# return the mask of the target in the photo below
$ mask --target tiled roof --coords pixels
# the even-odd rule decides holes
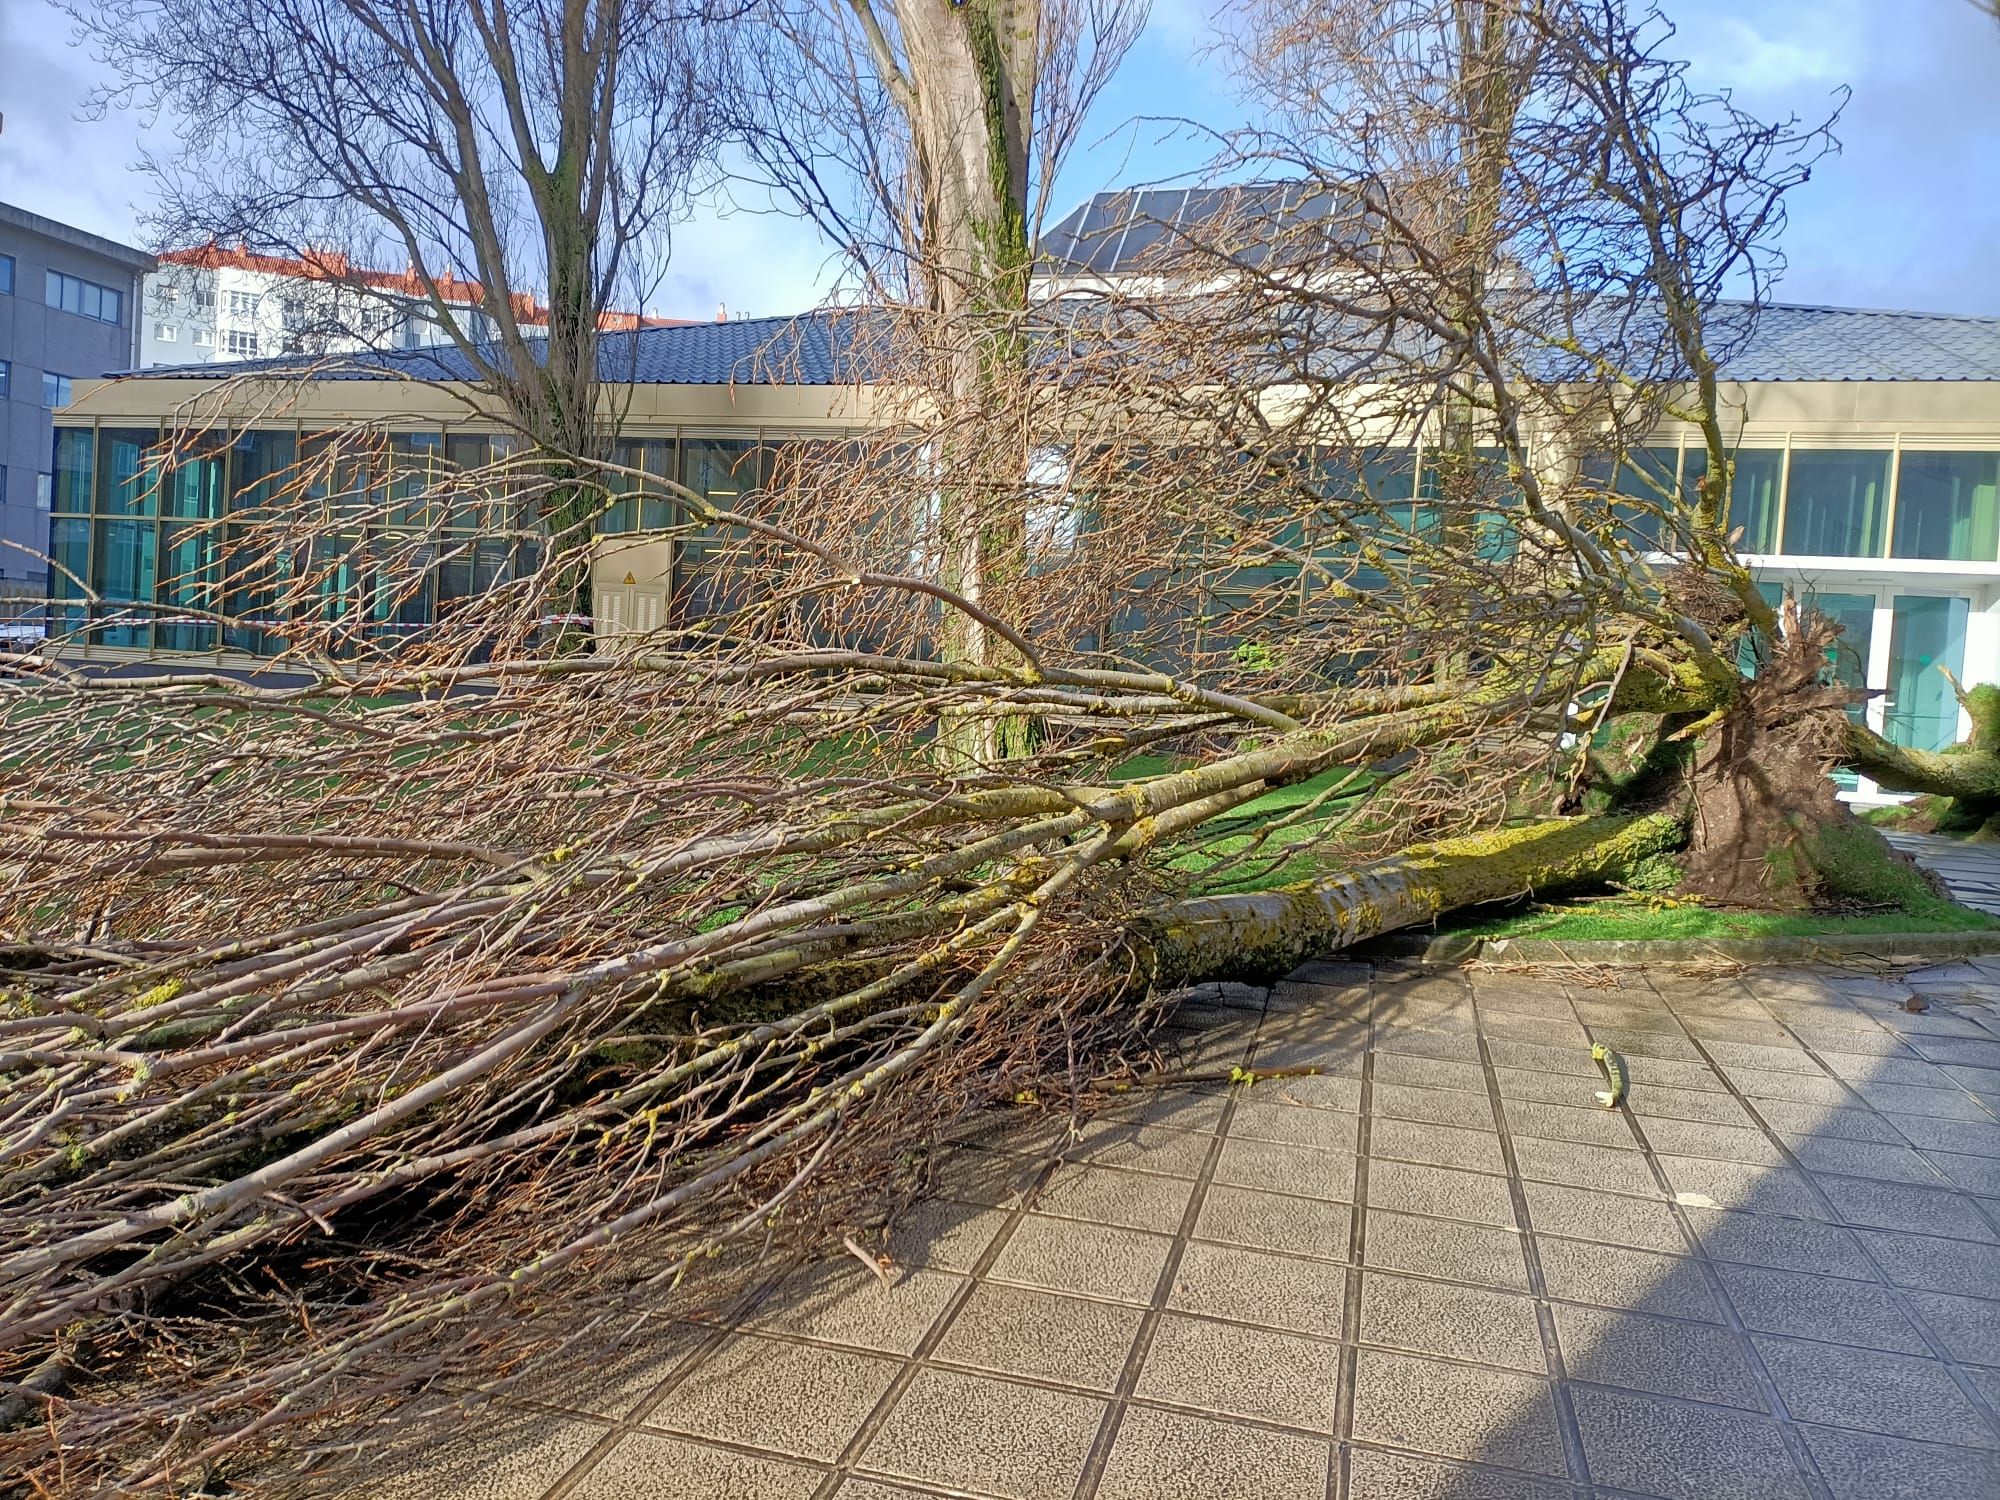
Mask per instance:
[[[1726,362],[1724,378],[1744,382],[1831,381],[2000,381],[2000,318],[1779,304],[1764,307],[1751,336]]]
[[[2000,381],[2000,319],[1776,304],[1764,308],[1751,334],[1724,360],[1723,378],[1747,383],[1818,381]],[[869,354],[877,321],[864,313],[819,311],[798,316],[695,324],[606,335],[600,342],[601,378],[614,383],[713,385],[736,383],[818,386],[862,382],[878,364]],[[397,375],[418,380],[470,380],[470,368],[455,348],[341,356],[327,366],[326,379],[369,379]],[[231,364],[154,368],[139,373],[139,378],[190,376],[216,380],[267,371],[297,372],[297,361],[266,360]]]
[[[734,383],[757,384],[830,385],[859,381],[870,362],[863,351],[869,319],[864,315],[820,311],[797,316],[686,324],[604,334],[599,341],[599,376],[608,383],[718,385]],[[317,379],[405,379],[442,382],[474,380],[471,363],[454,345],[420,349],[362,352],[329,356],[318,362]],[[134,373],[134,378],[201,378],[219,380],[264,374],[296,376],[308,368],[297,357],[227,363],[153,367]]]

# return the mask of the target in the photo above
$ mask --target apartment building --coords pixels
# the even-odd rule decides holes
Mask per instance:
[[[74,382],[131,367],[138,361],[137,324],[141,279],[156,263],[147,253],[0,202],[0,597],[43,595],[47,590],[54,413],[70,404]]]

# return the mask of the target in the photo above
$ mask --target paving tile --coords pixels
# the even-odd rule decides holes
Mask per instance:
[[[1168,1306],[1182,1312],[1335,1338],[1340,1334],[1346,1272],[1340,1266],[1203,1243],[1189,1243],[1185,1249],[1168,1300]]]
[[[1939,1120],[1992,1120],[1992,1116],[1972,1095],[1959,1088],[1911,1088],[1906,1084],[1862,1084],[1857,1093],[1880,1110],[1893,1110],[1898,1114],[1923,1114]]]
[[[1759,1129],[1668,1119],[1646,1119],[1640,1123],[1651,1149],[1663,1156],[1694,1157],[1748,1164],[1761,1167],[1783,1166],[1783,1153]]]
[[[1658,1162],[1680,1202],[1704,1208],[1718,1208],[1806,1218],[1826,1217],[1805,1175],[1788,1168],[1765,1167],[1695,1158],[1658,1156]]]
[[[1207,1191],[1194,1232],[1195,1238],[1344,1262],[1349,1252],[1352,1210],[1347,1203],[1294,1197],[1213,1183]]]
[[[868,1479],[849,1476],[834,1490],[834,1500],[949,1500],[941,1491],[889,1484]]]
[[[1551,1235],[1671,1252],[1685,1251],[1687,1244],[1668,1206],[1662,1202],[1547,1183],[1529,1182],[1524,1185],[1532,1227],[1537,1236]]]
[[[1813,1171],[1924,1185],[1937,1185],[1939,1175],[1912,1149],[1906,1146],[1884,1145],[1819,1136],[1786,1136],[1784,1142],[1801,1164]]]
[[[1725,1264],[1717,1267],[1731,1302],[1745,1326],[1755,1331],[1902,1353],[1928,1354],[1928,1344],[1901,1309],[1901,1297],[1887,1288],[1860,1281],[1738,1265]]]
[[[1374,1062],[1374,1078],[1376,1082],[1413,1087],[1447,1089],[1470,1092],[1485,1098],[1485,1085],[1482,1071],[1475,1065],[1401,1053],[1385,1052],[1377,1055]]]
[[[938,1360],[1005,1374],[1017,1374],[1108,1393],[1115,1387],[1143,1318],[1141,1309],[1069,1297],[996,1283],[978,1285],[946,1331],[934,1354]]]
[[[1523,1041],[1549,1046],[1588,1049],[1591,1044],[1590,1034],[1575,1019],[1495,1012],[1488,1009],[1481,1013],[1480,1030],[1487,1038]]]
[[[1894,1115],[1889,1118],[1903,1136],[1916,1146],[1939,1151],[2000,1158],[2000,1122],[1941,1118],[1919,1115]]]
[[[1350,1457],[1351,1500],[1573,1500],[1568,1486],[1499,1469],[1456,1463],[1387,1450],[1355,1448]]]
[[[971,1487],[1012,1500],[1069,1500],[1103,1416],[1103,1401],[938,1369],[921,1369],[863,1453],[858,1466],[877,1473],[951,1487]]]
[[[1376,1349],[1361,1349],[1357,1354],[1352,1433],[1355,1439],[1462,1459],[1476,1459],[1561,1478],[1567,1472],[1563,1448],[1546,1380],[1491,1368],[1453,1364]]]
[[[1857,1101],[1856,1093],[1837,1079],[1821,1074],[1808,1074],[1758,1069],[1742,1069],[1731,1067],[1725,1070],[1729,1080],[1742,1094],[1753,1100],[1774,1099],[1839,1107],[1853,1107]]]
[[[1946,1064],[1939,1067],[1947,1082],[1954,1082],[1990,1104],[2000,1097],[2000,1070],[1989,1068]]]
[[[1376,1159],[1370,1163],[1369,1202],[1390,1210],[1418,1213],[1510,1228],[1516,1224],[1510,1195],[1505,1178],[1423,1165]]]
[[[1332,1432],[1341,1353],[1339,1345],[1264,1328],[1248,1328],[1171,1313],[1162,1314],[1133,1394],[1141,1399],[1320,1432]]]
[[[984,1149],[957,1149],[934,1161],[928,1187],[936,1197],[970,1205],[1007,1208],[1015,1206],[1040,1175],[1043,1164],[1020,1155]]]
[[[1974,1296],[1989,1295],[2000,1286],[2000,1245],[1883,1231],[1865,1230],[1855,1232],[1892,1282],[1906,1288]]]
[[[1767,1072],[1793,1073],[1821,1077],[1825,1072],[1802,1047],[1788,1044],[1740,1042],[1718,1039],[1706,1044],[1705,1049],[1713,1059],[1733,1076],[1740,1070],[1757,1076]]]
[[[1268,1030],[1258,1044],[1256,1066],[1267,1069],[1313,1067],[1328,1075],[1360,1077],[1372,1030],[1366,1023],[1347,1023],[1331,1025],[1320,1019],[1293,1017],[1281,1028]]]
[[[1919,1227],[1929,1233],[1950,1237],[1995,1241],[1995,1232],[1969,1199],[1943,1186],[1930,1187],[1856,1178],[1822,1175],[1816,1180],[1843,1220],[1857,1226],[1887,1229]]]
[[[1362,1085],[1359,1077],[1331,1074],[1288,1075],[1262,1080],[1242,1099],[1245,1104],[1281,1103],[1358,1114],[1361,1105]]]
[[[1926,1043],[1923,1048],[1924,1055],[1935,1062],[2000,1070],[2000,1040],[1980,1040],[1942,1037]]]
[[[1700,1049],[1674,1025],[1673,1030],[1637,1030],[1599,1026],[1592,1028],[1591,1040],[1609,1047],[1627,1060],[1684,1062],[1705,1067]]]
[[[1736,1336],[1725,1328],[1632,1312],[1557,1303],[1552,1307],[1568,1378],[1764,1412],[1765,1406],[1752,1368]]]
[[[1802,1426],[1802,1435],[1835,1500],[1970,1500],[2000,1500],[2000,1465],[1995,1465],[1990,1453],[1905,1442],[1880,1436],[1837,1429]]]
[[[897,1266],[966,1272],[971,1270],[1009,1218],[1006,1211],[937,1199],[924,1199],[901,1211],[889,1229],[885,1249]]]
[[[1665,1087],[1726,1092],[1726,1086],[1722,1078],[1707,1064],[1635,1055],[1629,1055],[1624,1059],[1632,1093],[1637,1094],[1642,1088]]]
[[[1541,1374],[1546,1370],[1544,1352],[1533,1302],[1524,1296],[1370,1271],[1364,1278],[1360,1330],[1362,1341],[1406,1351],[1481,1362]]]
[[[1932,1150],[1930,1159],[1949,1181],[1976,1194],[2000,1196],[2000,1159],[1984,1156],[1970,1156]]]
[[[1890,1436],[1982,1447],[2000,1447],[2000,1437],[1991,1430],[1939,1361],[1758,1335],[1754,1341],[1791,1414],[1800,1421],[1872,1431]]]
[[[1821,1052],[1819,1056],[1831,1074],[1855,1084],[1882,1083],[1930,1087],[1944,1087],[1950,1079],[1938,1066],[1910,1058],[1880,1057],[1863,1053]]]
[[[1493,1070],[1498,1089],[1503,1101],[1520,1101],[1582,1108],[1594,1106],[1594,1091],[1603,1086],[1601,1078],[1594,1074],[1588,1076],[1567,1072],[1558,1073],[1527,1069],[1496,1066]]]
[[[1377,1082],[1372,1093],[1375,1115],[1414,1121],[1486,1130],[1495,1128],[1492,1105],[1485,1095],[1459,1091],[1411,1087]]]
[[[1597,1483],[1676,1500],[1801,1500],[1806,1494],[1777,1425],[1771,1418],[1704,1405],[1685,1404],[1579,1385],[1572,1393],[1592,1477]]]
[[[1258,1086],[1259,1097],[1246,1097],[1239,1105],[1228,1130],[1231,1141],[1248,1139],[1307,1146],[1322,1150],[1353,1152],[1358,1140],[1358,1115],[1263,1097],[1261,1092],[1289,1085],[1294,1080],[1273,1080]]]
[[[1616,1111],[1600,1108],[1575,1108],[1503,1098],[1501,1109],[1511,1134],[1616,1148],[1634,1149],[1630,1128]]]
[[[1355,1156],[1349,1151],[1329,1151],[1235,1137],[1225,1140],[1212,1177],[1216,1183],[1346,1202],[1353,1198],[1355,1179]]]
[[[1470,1008],[1459,1012],[1433,1013],[1420,1023],[1413,1020],[1404,1024],[1385,1023],[1378,1015],[1372,1044],[1378,1053],[1419,1056],[1477,1070],[1480,1064],[1479,1049]]]
[[[1488,1041],[1488,1055],[1497,1067],[1553,1073],[1588,1078],[1597,1077],[1597,1069],[1587,1049],[1555,1047],[1503,1038],[1494,1038]]]
[[[1655,1085],[1632,1093],[1626,1101],[1628,1108],[1645,1123],[1655,1119],[1688,1121],[1716,1125],[1748,1126],[1754,1123],[1743,1105],[1725,1093]]]
[[[1377,1120],[1372,1124],[1369,1151],[1371,1156],[1474,1171],[1501,1173],[1505,1171],[1499,1137],[1496,1132],[1386,1118]]]
[[[1288,977],[1290,981],[1326,984],[1344,986],[1367,985],[1374,978],[1374,965],[1356,961],[1340,959],[1312,959],[1298,966]]]
[[[1219,1125],[1227,1098],[1227,1089],[1223,1084],[1204,1086],[1142,1088],[1117,1096],[1100,1108],[1095,1118],[1129,1124],[1164,1126],[1197,1132],[1212,1133]]]
[[[1399,1214],[1370,1205],[1366,1227],[1365,1260],[1370,1267],[1414,1272],[1525,1291],[1529,1289],[1520,1237],[1516,1231],[1450,1220]]]
[[[1078,1143],[1065,1153],[1067,1160],[1189,1178],[1197,1177],[1205,1164],[1211,1143],[1206,1136],[1175,1129],[1099,1120],[1085,1126]]]
[[[1548,1297],[1593,1304],[1616,1310],[1649,1310],[1719,1323],[1724,1320],[1698,1264],[1693,1259],[1614,1245],[1537,1236],[1536,1245]]]
[[[1717,1260],[1873,1280],[1874,1272],[1853,1231],[1821,1223],[1755,1214],[1685,1207],[1683,1212],[1707,1256]]]
[[[771,1458],[750,1455],[654,1433],[629,1432],[567,1493],[575,1500],[768,1500],[810,1500],[824,1476],[821,1470]]]
[[[407,1455],[399,1454],[383,1461],[378,1472],[370,1474],[369,1500],[540,1500],[550,1486],[576,1464],[604,1435],[608,1428],[579,1419],[552,1418],[546,1412],[510,1410],[488,1402],[472,1418],[477,1430],[442,1437]]]
[[[960,1276],[921,1269],[901,1273],[887,1286],[849,1257],[813,1267],[789,1279],[757,1307],[750,1326],[761,1331],[777,1332],[884,1353],[910,1355],[964,1283]]]
[[[1085,1164],[1061,1167],[1033,1200],[1032,1211],[1038,1214],[1169,1233],[1177,1232],[1191,1200],[1194,1184],[1187,1179]]]
[[[1656,1198],[1663,1196],[1645,1156],[1636,1149],[1614,1149],[1519,1135],[1512,1142],[1518,1171],[1527,1179],[1588,1186],[1593,1189]]]
[[[1756,1111],[1772,1129],[1789,1136],[1809,1136],[1900,1145],[1903,1139],[1888,1119],[1872,1110],[1781,1100],[1757,1100]]]
[[[1331,1445],[1324,1441],[1266,1431],[1189,1415],[1136,1406],[1127,1409],[1096,1493],[1101,1500],[1160,1500],[1161,1496],[1195,1494],[1220,1500],[1321,1500],[1326,1494]]]
[[[898,1365],[886,1359],[738,1334],[728,1340],[644,1416],[645,1425],[682,1435],[765,1449],[787,1456],[829,1462],[838,1456],[892,1382]]]
[[[1836,1027],[1796,1024],[1791,1029],[1801,1042],[1811,1049],[1827,1054],[1914,1058],[1916,1053],[1895,1036],[1885,1030],[1877,1029],[1871,1024],[1864,1027]]]
[[[1930,1292],[1909,1292],[1909,1297],[1918,1314],[1944,1344],[1951,1357],[1960,1362],[2000,1367],[2000,1301]],[[1990,1289],[2000,1293],[2000,1286]]]
[[[1565,1019],[1573,1018],[1574,1012],[1570,999],[1559,986],[1540,983],[1528,984],[1475,975],[1471,978],[1475,1000],[1482,1012]]]
[[[1142,1305],[1150,1302],[1172,1245],[1168,1238],[1131,1230],[1028,1215],[1017,1226],[989,1272],[994,1280]]]

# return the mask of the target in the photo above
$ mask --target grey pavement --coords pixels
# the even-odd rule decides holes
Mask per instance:
[[[716,1324],[690,1324],[656,1348],[609,1351],[599,1379],[480,1412],[412,1478],[425,1500],[919,1499],[949,1495],[1009,1500],[1549,1500],[1641,1495],[1675,1500],[2000,1500],[2000,963],[1965,962],[1902,977],[1762,970],[1731,977],[1541,970],[1424,972],[1312,963],[1269,991],[1222,985],[1193,993],[1176,1016],[1172,1069],[1200,1080],[1134,1090],[1079,1126],[1012,1113],[945,1162],[940,1191],[898,1227],[891,1287],[845,1256],[787,1273]],[[1606,1040],[1628,1059],[1629,1108],[1597,1107],[1590,1042]],[[1227,1083],[1230,1068],[1318,1071]]]
[[[2000,845],[1968,842],[1938,835],[1883,830],[1889,842],[1943,879],[1954,900],[1989,914],[2000,915]]]

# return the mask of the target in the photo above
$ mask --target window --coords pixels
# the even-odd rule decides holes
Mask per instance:
[[[1884,516],[1890,455],[1887,451],[1795,451],[1791,454],[1786,495],[1783,552],[1791,555],[1863,557],[1881,557],[1883,548]]]
[[[214,341],[214,330],[203,327],[199,327],[194,330],[193,342],[196,347],[205,348],[213,347]]]
[[[122,322],[123,293],[98,284],[51,270],[46,272],[45,301],[50,307],[114,325]]]
[[[191,302],[195,312],[203,314],[213,314],[216,306],[216,296],[213,286],[204,284],[191,288]]]
[[[52,509],[53,485],[53,474],[49,472],[42,472],[37,474],[36,508],[46,512]]]
[[[1994,562],[2000,549],[2000,454],[1963,452],[1905,452],[1901,456],[1892,552],[1895,557]]]
[[[232,355],[255,357],[259,352],[259,336],[255,331],[235,330],[225,330],[223,347],[225,352]]]
[[[0,255],[0,294],[13,294],[14,288],[15,259],[10,255]]]
[[[233,318],[254,318],[257,313],[259,299],[255,294],[241,291],[231,291],[226,294],[226,313]]]
[[[155,327],[155,339],[160,342],[176,342],[178,338],[178,324],[158,323]]]
[[[42,378],[42,405],[51,409],[70,405],[72,395],[71,377],[45,371]]]
[[[0,360],[0,400],[8,399],[10,394],[11,378],[11,362],[4,360]]]

